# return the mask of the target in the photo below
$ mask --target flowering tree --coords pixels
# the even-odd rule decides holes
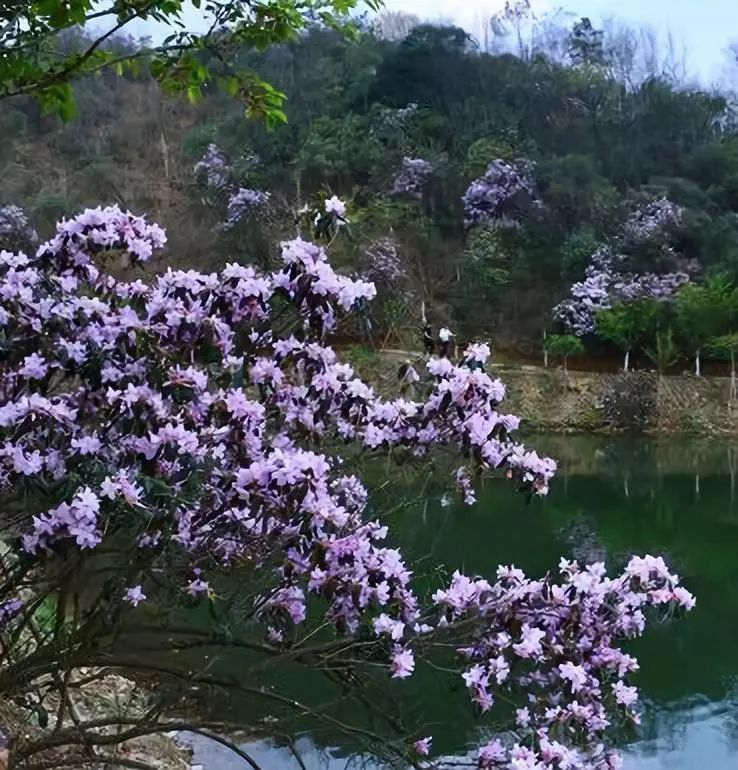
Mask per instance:
[[[237,173],[221,149],[212,142],[194,168],[195,179],[199,182],[214,206],[219,207],[221,201],[225,200],[225,218],[219,227],[224,230],[231,230],[241,222],[249,220],[263,214],[268,205],[271,197],[268,192],[241,186]],[[258,159],[252,157],[248,159],[250,168],[258,164]]]
[[[0,206],[0,248],[8,250],[29,250],[36,244],[38,237],[23,209],[15,205]]]
[[[668,243],[669,235],[681,220],[681,209],[666,199],[658,199],[636,207],[612,243],[600,246],[593,254],[585,272],[585,280],[572,284],[570,296],[554,307],[554,319],[568,332],[580,338],[597,332],[597,314],[619,303],[629,303],[652,299],[663,300],[672,298],[680,287],[690,281],[690,273],[685,269],[673,270],[673,266],[680,261]],[[652,257],[654,249],[658,258],[672,268],[659,273],[639,271],[638,258],[640,251],[647,251]]]
[[[395,177],[393,186],[392,195],[405,196],[415,198],[422,198],[425,190],[431,179],[433,172],[433,167],[431,163],[421,158],[414,158],[404,157],[402,163],[401,167]]]
[[[452,478],[467,503],[474,503],[473,479],[481,473],[501,474],[532,494],[546,494],[556,463],[527,450],[513,438],[519,419],[499,412],[505,386],[483,371],[490,348],[471,344],[457,364],[443,357],[430,360],[424,398],[383,400],[326,344],[340,317],[374,297],[374,285],[335,274],[322,247],[299,239],[281,244],[281,267],[271,274],[233,263],[213,274],[169,270],[151,283],[115,278],[119,262],[129,267],[147,261],[166,241],[162,228],[114,207],[90,210],[61,224],[34,256],[4,251],[0,256],[0,333],[2,369],[0,473],[4,506],[0,634],[0,693],[38,723],[13,735],[15,765],[42,763],[63,749],[66,763],[80,768],[105,759],[108,747],[143,734],[178,729],[206,730],[195,717],[181,718],[183,705],[202,687],[235,686],[269,707],[303,715],[308,708],[280,685],[257,680],[266,660],[307,666],[351,686],[357,667],[383,667],[391,678],[409,678],[420,661],[439,658],[461,677],[480,716],[491,713],[497,698],[512,699],[518,706],[514,725],[483,744],[471,763],[482,768],[616,768],[619,760],[604,744],[621,721],[638,721],[636,690],[626,681],[638,663],[619,649],[619,641],[642,633],[648,612],[693,606],[694,601],[659,557],[632,558],[622,574],[609,579],[603,565],[561,561],[558,572],[533,580],[514,567],[500,567],[491,580],[457,573],[428,598],[416,590],[411,567],[388,541],[388,528],[366,514],[368,491],[350,467],[356,451],[422,463],[438,446],[453,450],[461,461]],[[74,699],[87,682],[118,672],[151,670],[180,686],[176,698],[156,697],[134,716],[118,713],[95,719],[80,718]],[[172,650],[205,650],[222,645],[241,650],[254,684],[226,682],[171,655]],[[431,754],[431,739],[399,733],[383,739],[348,726],[383,751],[416,764]],[[214,627],[173,627],[168,605],[184,608],[208,602]],[[167,652],[166,664],[151,666],[155,651]]]
[[[483,176],[473,181],[467,189],[463,198],[465,224],[469,227],[478,225],[491,224],[504,228],[513,228],[518,226],[521,215],[533,209],[539,208],[542,204],[536,192],[532,163],[526,159],[521,159],[511,163],[498,159],[491,162]]]

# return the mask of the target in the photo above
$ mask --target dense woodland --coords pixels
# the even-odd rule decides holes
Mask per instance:
[[[688,302],[679,281],[666,296],[642,291],[633,314],[621,295],[600,309],[611,317],[573,340],[553,339],[551,350],[613,357],[632,348],[636,361],[666,369],[699,351],[725,358],[732,348],[738,276],[738,139],[731,97],[686,86],[674,61],[640,51],[644,38],[619,27],[596,31],[585,19],[510,54],[488,39],[481,45],[460,28],[417,24],[408,18],[385,18],[385,24],[368,24],[354,41],[320,28],[265,53],[233,52],[287,95],[285,123],[270,127],[243,118],[243,109],[215,85],[196,103],[167,97],[142,67],[76,82],[77,115],[64,125],[26,99],[5,100],[0,109],[2,184],[0,203],[22,205],[40,234],[46,234],[57,217],[103,201],[146,212],[167,227],[170,249],[159,262],[214,269],[231,259],[269,265],[277,239],[294,234],[306,209],[313,213],[334,195],[346,202],[346,236],[335,242],[334,259],[343,269],[370,276],[381,289],[370,324],[359,331],[385,343],[416,341],[423,304],[433,327],[451,326],[459,337],[491,336],[499,346],[538,354],[544,334],[571,332],[554,311],[603,247],[624,253],[625,228],[664,197],[676,213],[667,234],[628,255],[628,280],[644,275],[689,275]],[[208,170],[208,151],[223,172],[217,183],[193,169]],[[703,304],[722,306],[718,314],[704,312]],[[248,205],[264,190],[260,205]],[[499,190],[490,204],[489,186]]]

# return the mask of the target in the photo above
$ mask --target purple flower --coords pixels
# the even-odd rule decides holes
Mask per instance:
[[[416,198],[422,198],[425,189],[430,181],[433,171],[433,167],[428,161],[418,158],[414,158],[404,157],[402,163],[401,168],[395,176],[393,185],[392,194],[400,196],[404,195]]]
[[[611,686],[617,703],[627,707],[638,701],[638,692],[637,688],[625,685],[623,681],[620,680]]]
[[[429,755],[431,751],[432,738],[433,737],[429,736],[418,740],[414,742],[413,747],[416,753],[420,756],[424,757]]]
[[[541,207],[541,201],[537,194],[533,177],[533,163],[524,159],[517,160],[513,165],[499,159],[491,162],[484,175],[471,183],[463,197],[465,224],[469,227],[479,225],[492,224],[502,228],[516,228],[521,217]]]
[[[25,605],[24,601],[18,598],[13,598],[3,601],[0,605],[0,632],[4,631],[7,626],[21,611]]]
[[[582,666],[576,665],[571,662],[559,665],[558,670],[562,679],[569,681],[573,693],[576,693],[583,689],[588,683],[588,677]]]
[[[31,379],[35,379],[39,380],[44,378],[48,372],[49,367],[44,358],[37,353],[33,353],[25,358],[21,367],[18,371],[21,376]]]
[[[507,752],[499,739],[494,739],[480,748],[478,754],[478,760],[481,768],[488,768],[505,761],[507,757]]]
[[[346,204],[334,195],[330,198],[325,200],[324,206],[326,213],[340,219],[344,219],[346,214]]]
[[[207,595],[209,594],[209,583],[199,578],[196,578],[187,584],[186,591],[190,596],[195,597]]]
[[[522,638],[520,642],[513,645],[513,649],[518,656],[522,658],[535,658],[543,655],[543,648],[541,642],[546,638],[546,633],[540,629],[529,625],[525,623],[522,629]]]
[[[415,667],[415,662],[413,652],[406,648],[396,647],[392,657],[391,668],[393,678],[406,678],[412,675]]]
[[[212,143],[208,145],[205,153],[199,162],[194,166],[194,172],[196,176],[204,176],[207,186],[217,190],[221,189],[227,185],[232,170],[225,156],[216,144]]]
[[[127,589],[125,597],[126,601],[137,607],[140,602],[144,601],[148,598],[144,593],[140,584]]]
[[[271,194],[257,190],[244,188],[239,188],[236,192],[231,195],[228,202],[227,213],[227,219],[223,226],[226,230],[235,227],[240,221],[246,217],[255,215],[261,211],[268,205]]]

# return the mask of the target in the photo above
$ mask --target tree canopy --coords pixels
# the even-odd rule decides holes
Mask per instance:
[[[186,3],[181,0],[119,0],[101,5],[95,0],[12,0],[4,3],[0,13],[0,99],[25,94],[33,94],[46,109],[56,110],[66,120],[74,114],[74,101],[71,83],[73,79],[112,68],[119,72],[137,71],[144,65],[166,92],[172,94],[184,93],[192,101],[199,100],[205,87],[215,79],[230,93],[244,104],[248,115],[265,117],[269,123],[285,118],[281,108],[284,95],[252,71],[231,67],[231,54],[235,46],[260,51],[293,39],[310,24],[319,23],[332,28],[347,27],[347,14],[358,4],[355,0],[193,0],[192,4],[202,15],[205,31],[193,31],[184,23],[183,14]],[[141,42],[122,48],[116,44],[121,34],[136,20],[160,23],[168,31],[160,43]],[[74,33],[80,26],[86,30],[83,43]]]

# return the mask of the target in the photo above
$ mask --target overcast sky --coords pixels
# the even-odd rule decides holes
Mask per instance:
[[[590,16],[595,23],[605,17],[615,16],[634,25],[649,25],[664,38],[670,30],[677,43],[686,47],[688,70],[707,84],[717,79],[726,61],[726,49],[729,43],[738,40],[738,0],[531,0],[535,10],[542,12],[560,7],[578,17]],[[504,7],[504,0],[384,0],[387,9],[408,11],[431,21],[445,20],[457,23],[473,34],[479,34],[484,20]],[[187,13],[187,22],[196,26],[201,22],[201,13],[191,8]],[[137,27],[136,32],[150,31],[150,28]]]

